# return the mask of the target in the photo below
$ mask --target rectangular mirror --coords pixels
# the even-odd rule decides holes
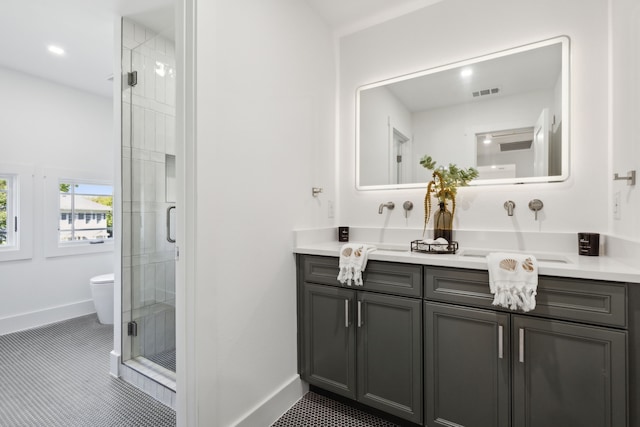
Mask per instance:
[[[361,190],[423,187],[432,177],[418,162],[423,156],[429,155],[442,166],[453,163],[462,168],[475,167],[481,174],[471,185],[510,184],[563,181],[569,176],[569,38],[563,36],[362,86],[357,90],[356,185]]]

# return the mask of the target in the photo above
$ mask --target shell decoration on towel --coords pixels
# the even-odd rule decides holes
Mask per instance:
[[[502,269],[508,271],[515,271],[516,268],[518,263],[515,259],[507,258],[500,261],[499,266]]]
[[[347,257],[351,256],[352,252],[352,248],[348,247],[344,249],[342,253],[343,256]]]
[[[534,271],[534,267],[533,262],[531,259],[532,258],[526,258],[523,263],[522,266],[522,267],[525,271],[530,273]]]

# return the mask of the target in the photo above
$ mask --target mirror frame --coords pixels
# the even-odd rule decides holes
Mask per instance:
[[[356,126],[355,133],[356,141],[355,160],[356,190],[381,190],[402,189],[425,188],[430,176],[425,173],[425,182],[402,184],[391,184],[361,185],[360,180],[360,158],[361,154],[360,139],[360,95],[362,91],[410,79],[424,76],[455,68],[467,66],[472,64],[523,52],[555,44],[561,44],[561,62],[562,66],[561,73],[562,88],[561,93],[561,102],[562,122],[561,137],[562,141],[561,150],[562,157],[561,161],[562,173],[558,175],[539,177],[530,177],[491,179],[477,179],[470,182],[468,186],[537,183],[545,183],[562,182],[569,178],[570,128],[570,39],[566,34],[552,38],[472,58],[387,79],[358,87],[356,91]],[[469,167],[465,165],[458,165],[462,167]]]

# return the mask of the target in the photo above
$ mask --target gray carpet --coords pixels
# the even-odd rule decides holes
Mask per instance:
[[[308,392],[290,409],[279,419],[271,427],[397,427],[397,425],[341,403],[322,395],[312,392]]]
[[[175,427],[175,412],[124,381],[112,377],[109,373],[109,354],[113,347],[112,326],[99,324],[94,314],[38,328],[0,336],[0,427],[126,427],[130,426]]]

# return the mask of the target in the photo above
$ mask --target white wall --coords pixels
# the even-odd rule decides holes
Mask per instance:
[[[411,114],[408,110],[386,86],[376,87],[360,92],[360,116],[362,125],[359,130],[359,138],[368,149],[360,152],[360,156],[363,160],[360,166],[360,185],[381,185],[394,183],[393,168],[390,167],[393,156],[389,148],[393,130],[396,129],[406,137],[411,138],[412,134]]]
[[[185,292],[194,309],[185,315],[193,320],[194,348],[187,348],[186,355],[195,364],[184,367],[195,372],[195,405],[199,426],[233,426],[274,393],[296,378],[296,280],[294,256],[292,252],[292,229],[333,225],[327,214],[329,200],[335,200],[334,124],[335,120],[335,64],[331,33],[305,3],[295,0],[203,0],[197,2],[197,144],[195,148],[195,170],[187,170],[186,183],[195,175],[195,187],[188,188],[195,196],[196,212],[184,212],[186,218],[194,218],[197,234],[195,245],[195,280]],[[244,420],[243,425],[266,426],[274,419]],[[311,196],[313,186],[325,189],[317,199]]]
[[[417,175],[422,183],[430,180],[429,171],[419,166],[420,158],[428,153],[441,165],[445,166],[452,162],[463,168],[474,167],[478,164],[477,142],[476,134],[486,132],[528,127],[533,127],[543,109],[553,107],[553,94],[548,91],[537,91],[505,97],[490,98],[467,104],[462,104],[413,113],[414,147],[414,155],[412,162],[422,169]],[[518,177],[533,176],[533,153],[529,152],[527,169],[523,169],[520,161],[517,166]],[[501,153],[500,160],[507,159],[507,153]],[[512,158],[524,153],[510,152]],[[486,159],[484,165],[492,159]],[[516,163],[508,160],[504,163]]]
[[[611,221],[611,232],[619,237],[636,240],[640,240],[640,165],[640,94],[640,3],[636,0],[611,0],[611,39],[612,43],[610,84],[611,92],[611,101],[610,115],[612,150],[610,175],[607,179],[611,189],[611,199],[608,204]],[[625,181],[611,181],[611,175],[616,172],[625,177],[629,170],[635,170],[638,174],[638,183],[634,186],[627,186]],[[612,212],[613,198],[617,192],[620,197],[620,205],[619,218],[615,217]]]
[[[339,156],[340,206],[340,223],[353,226],[422,227],[422,209],[415,209],[409,219],[405,220],[402,210],[392,211],[389,217],[377,214],[377,205],[390,200],[401,205],[404,200],[410,200],[420,207],[425,190],[379,191],[355,191],[354,174],[354,96],[356,87],[376,81],[562,35],[571,37],[571,139],[570,178],[564,183],[461,188],[458,192],[455,227],[461,229],[483,229],[537,231],[588,231],[605,232],[607,228],[607,192],[609,177],[606,164],[607,152],[607,0],[528,1],[490,0],[479,2],[471,0],[448,0],[342,38],[340,44],[340,148]],[[536,222],[527,205],[532,198],[540,198],[545,205]],[[513,217],[508,217],[503,207],[505,200],[514,200],[517,206]],[[478,31],[478,23],[497,23],[493,25],[482,25],[482,31]]]
[[[44,184],[43,171],[48,168],[70,171],[87,171],[113,179],[112,116],[111,100],[52,83],[0,67],[0,134],[2,163],[32,165],[35,171],[33,209],[35,237],[32,260],[0,262],[0,334],[88,313],[94,311],[88,282],[92,276],[113,271],[113,252],[45,258],[43,249],[44,223]]]

